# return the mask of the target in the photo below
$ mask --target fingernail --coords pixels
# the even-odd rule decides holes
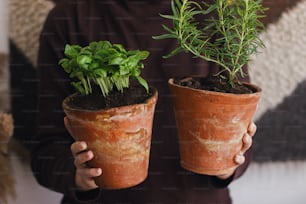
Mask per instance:
[[[251,142],[251,138],[250,137],[247,133],[245,134],[243,139],[245,143],[247,143]]]
[[[240,165],[243,164],[245,159],[244,156],[238,156],[235,158],[235,162]]]
[[[88,151],[87,154],[90,159],[93,157],[93,152],[92,151]]]
[[[238,164],[240,164],[241,158],[240,156],[236,156],[235,158],[235,162]]]
[[[102,169],[98,168],[100,169],[97,169],[97,174],[100,175],[102,174]]]
[[[254,134],[256,130],[257,126],[253,123],[252,122],[248,129],[248,132]]]
[[[255,129],[256,127],[256,126],[253,122],[251,125],[252,129]]]
[[[85,150],[87,148],[87,144],[85,142],[81,142],[81,145],[80,143],[82,150]]]

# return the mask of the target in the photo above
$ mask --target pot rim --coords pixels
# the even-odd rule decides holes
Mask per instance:
[[[182,86],[174,83],[174,78],[169,78],[168,83],[169,84],[172,86],[179,87],[183,89],[186,89],[195,91],[203,93],[209,93],[211,95],[216,95],[221,96],[219,95],[230,96],[237,96],[241,97],[245,96],[248,97],[252,95],[254,96],[258,95],[260,96],[262,92],[262,89],[258,86],[254,84],[246,82],[244,82],[242,83],[248,86],[253,88],[255,92],[251,93],[238,94],[232,93],[228,93],[213,91],[206,90],[193,88],[185,86]],[[196,77],[199,78],[206,78],[204,77]]]

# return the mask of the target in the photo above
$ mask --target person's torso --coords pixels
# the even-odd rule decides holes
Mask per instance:
[[[174,40],[153,40],[152,36],[160,35],[165,32],[162,27],[163,23],[171,28],[171,21],[165,21],[158,13],[167,14],[171,13],[170,1],[133,1],[121,3],[125,1],[79,0],[77,1],[70,1],[72,5],[68,15],[71,17],[68,25],[71,32],[69,35],[70,44],[78,43],[82,42],[85,45],[92,41],[107,40],[113,43],[119,43],[124,45],[128,49],[133,49],[148,50],[150,54],[149,58],[144,61],[145,65],[142,75],[148,82],[150,86],[154,86],[159,92],[158,104],[156,108],[152,138],[148,178],[141,184],[132,188],[121,190],[103,191],[102,196],[103,203],[136,203],[140,204],[153,203],[167,204],[184,203],[196,204],[203,203],[225,204],[230,203],[229,193],[227,189],[216,189],[210,183],[210,177],[189,172],[181,168],[179,162],[179,154],[176,129],[170,94],[168,88],[167,82],[168,78],[173,77],[196,75],[207,75],[208,73],[217,71],[217,66],[199,59],[195,59],[191,55],[184,53],[169,59],[163,59],[163,56],[174,50],[178,43]]]

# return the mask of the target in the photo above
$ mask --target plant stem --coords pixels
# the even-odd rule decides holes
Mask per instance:
[[[248,15],[249,10],[248,1],[244,1],[245,3],[245,10],[243,18],[241,33],[240,43],[239,46],[238,53],[236,55],[236,59],[234,63],[233,71],[234,72],[230,74],[232,75],[230,79],[231,81],[235,79],[234,78],[237,72],[238,71],[240,70],[242,66],[241,65],[240,66],[238,62],[240,58],[242,49],[245,36],[246,31],[245,26],[246,28],[246,23],[247,19],[246,19],[249,14]]]
[[[231,49],[230,44],[228,43],[230,43],[228,39],[228,36],[226,34],[226,30],[224,24],[225,26],[224,15],[224,11],[223,2],[224,1],[220,0],[219,1],[218,13],[221,27],[221,31],[225,39],[225,43],[228,50],[229,52]],[[234,64],[234,60],[235,59],[231,58],[232,64]],[[229,72],[231,71],[229,70],[228,70]]]
[[[186,40],[183,40],[183,32],[184,28],[183,24],[184,16],[184,10],[186,10],[188,0],[184,0],[182,5],[180,8],[180,14],[178,30],[178,37],[179,41],[182,46],[183,47],[189,51],[197,57],[198,57],[207,61],[213,62],[218,64],[228,71],[229,72],[231,71],[230,68],[219,60],[215,59],[213,59],[204,55],[203,55],[195,49],[194,51],[191,46],[189,46]],[[206,40],[205,42],[207,42]]]

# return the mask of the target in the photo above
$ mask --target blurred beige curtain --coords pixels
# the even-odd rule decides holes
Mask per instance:
[[[1,0],[0,3],[0,56],[0,111],[9,111],[10,109],[10,99],[9,94],[10,90],[9,85],[10,84],[9,77],[9,68],[8,64],[9,60],[8,36],[8,14],[7,10],[8,4],[8,0]]]
[[[46,18],[51,9],[54,7],[54,2],[47,0],[4,0],[8,1],[9,15],[9,36],[12,41],[20,51],[22,51],[29,61],[35,67],[36,63],[39,43],[39,35],[41,31]]]
[[[249,72],[252,82],[258,85],[263,89],[263,93],[260,104],[256,113],[255,119],[259,118],[267,111],[274,108],[283,101],[286,97],[290,96],[299,84],[306,80],[306,15],[306,1],[302,0],[298,1],[294,0],[293,2],[297,2],[294,6],[284,9],[282,13],[278,15],[279,5],[277,2],[282,3],[281,5],[292,3],[291,1],[282,0],[272,1],[268,0],[271,2],[269,7],[270,13],[268,13],[269,18],[268,21],[274,23],[271,23],[267,26],[266,31],[261,34],[261,38],[265,44],[265,48],[261,50],[259,54],[255,56],[249,65]],[[303,107],[301,107],[301,111],[303,111]]]

